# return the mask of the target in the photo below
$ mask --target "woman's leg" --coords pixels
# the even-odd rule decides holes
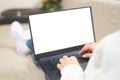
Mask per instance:
[[[30,39],[28,40],[27,41],[27,45],[31,52],[31,56],[33,60],[33,61],[36,65],[37,63],[35,59],[35,56],[33,47],[32,40]],[[47,76],[45,74],[45,80],[49,80]]]
[[[27,41],[27,45],[31,52],[31,56],[32,58],[34,63],[37,64],[36,59],[35,61],[35,56],[33,47],[32,40],[30,39],[28,40]]]
[[[30,37],[30,31],[29,30],[25,30],[23,29],[21,24],[18,22],[16,21],[12,23],[11,26],[11,32],[14,39],[16,43],[17,52],[21,55],[25,55],[24,56],[30,51],[31,52],[31,56],[33,60],[33,61],[36,65],[37,63],[35,59],[35,56],[33,47],[31,38]],[[45,76],[45,80],[49,80],[46,75]]]

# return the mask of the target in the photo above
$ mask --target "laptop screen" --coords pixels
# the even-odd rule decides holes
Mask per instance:
[[[53,12],[38,14],[30,15],[29,17],[30,25],[32,36],[34,47],[35,54],[40,54],[44,53],[61,49],[72,47],[88,43],[94,42],[94,36],[93,29],[92,18],[91,14],[90,7],[85,7],[87,8],[81,8],[68,10]]]

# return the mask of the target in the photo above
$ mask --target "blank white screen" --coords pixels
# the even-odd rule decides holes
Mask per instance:
[[[94,42],[94,37],[92,24],[90,8],[89,7],[87,8],[75,9],[71,10],[61,11],[48,13],[32,15],[29,16],[30,24],[32,33],[33,41],[34,46],[35,54],[38,54],[51,51],[62,49],[66,48],[80,45],[88,43]]]

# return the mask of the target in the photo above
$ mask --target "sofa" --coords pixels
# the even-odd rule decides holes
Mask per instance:
[[[74,8],[87,6],[91,6],[92,8],[93,21],[95,30],[96,41],[99,41],[100,40],[105,36],[113,32],[115,32],[115,31],[120,29],[120,1],[118,0],[63,0],[63,4],[62,4],[64,9]]]
[[[18,54],[16,50],[15,42],[12,37],[11,35],[10,28],[10,24],[3,24],[5,25],[0,25],[0,80],[43,80],[44,78],[44,73],[40,68],[36,67],[32,61],[30,54],[30,53],[24,57],[19,55]],[[96,41],[98,42],[107,35],[112,33],[120,29],[120,1],[118,0],[62,0],[62,8],[64,9],[75,8],[87,6],[91,6],[92,7],[93,19],[95,31]],[[29,27],[28,23],[22,23],[22,25],[24,28],[25,29],[29,29]]]

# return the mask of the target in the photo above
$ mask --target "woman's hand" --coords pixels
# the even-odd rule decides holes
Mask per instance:
[[[96,43],[90,43],[92,44],[87,44],[80,50],[79,54],[83,56],[85,58],[90,58],[91,57],[94,50],[96,46]]]
[[[80,65],[77,59],[75,58],[77,57],[72,56],[70,57],[66,56],[62,56],[64,57],[59,60],[59,62],[61,63],[57,64],[57,67],[60,71],[65,67],[72,64],[79,65]]]

